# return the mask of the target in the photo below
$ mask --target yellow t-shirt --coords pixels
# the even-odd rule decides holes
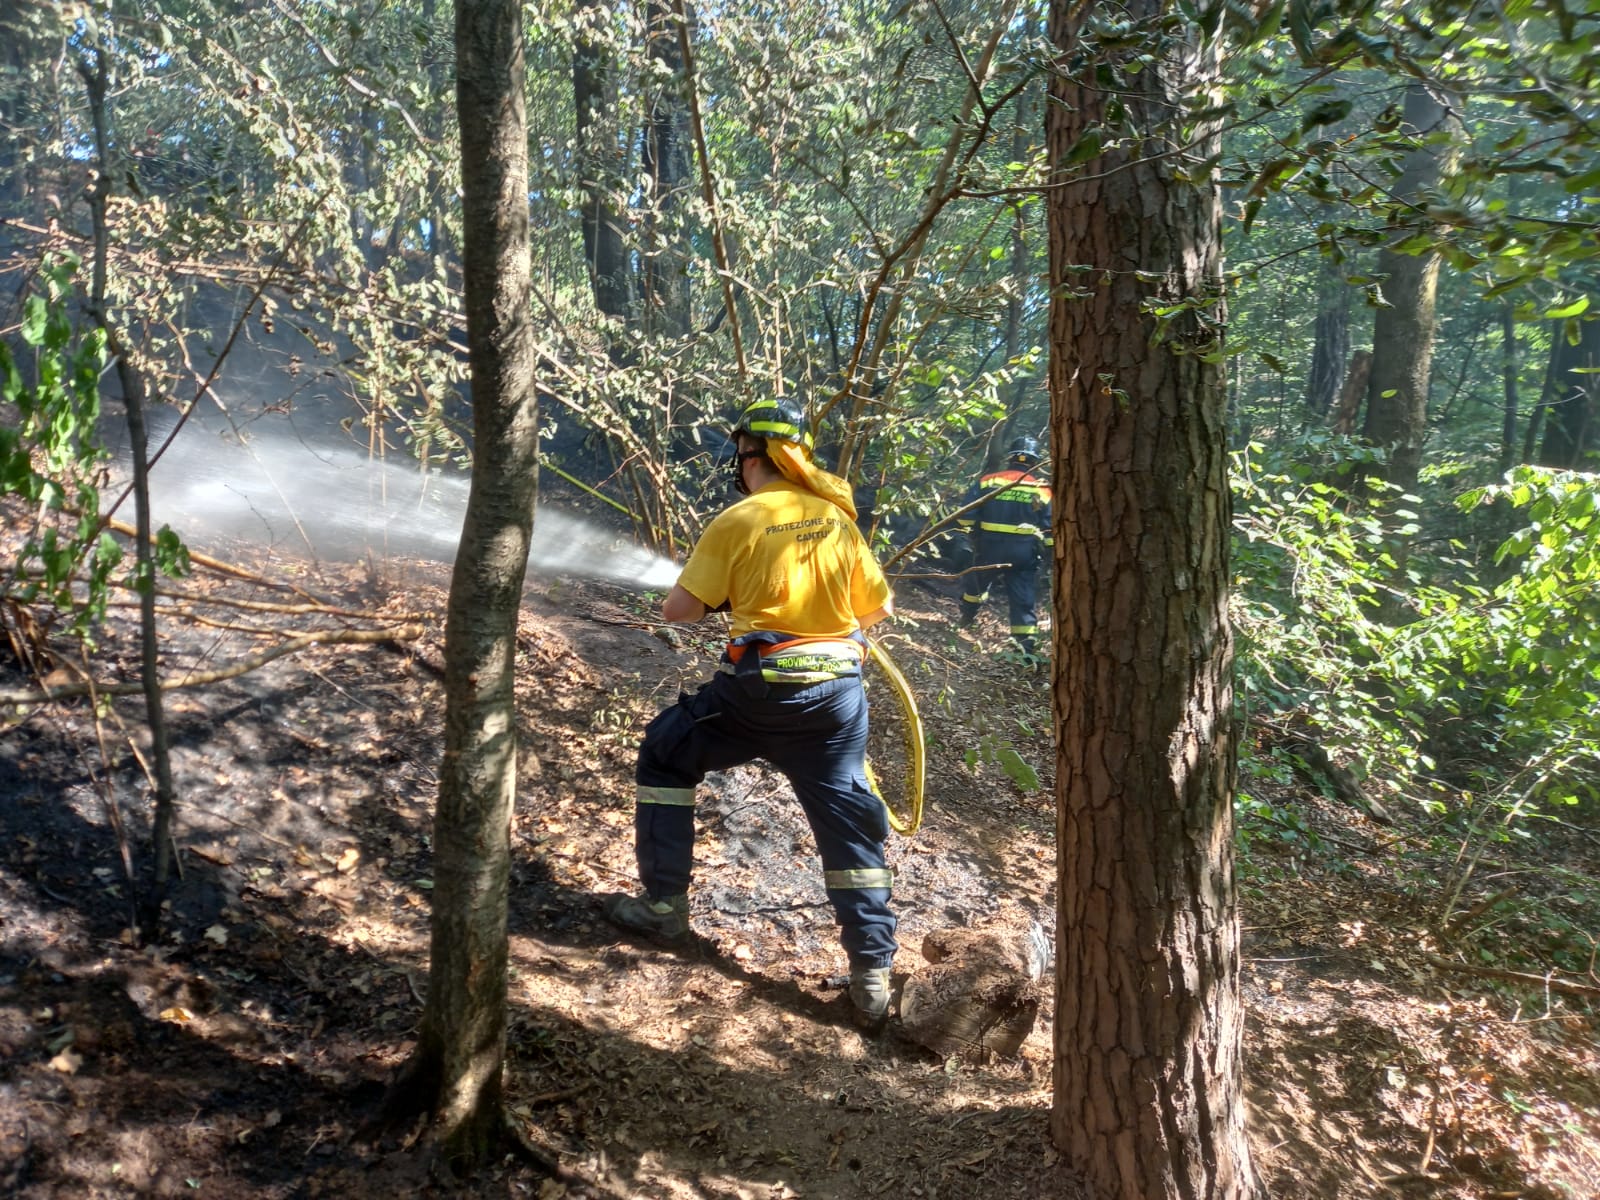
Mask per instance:
[[[857,618],[882,608],[891,592],[858,527],[835,505],[787,480],[769,483],[719,514],[704,531],[677,583],[711,609],[730,602],[733,637],[759,629],[820,637],[845,636],[860,627]]]

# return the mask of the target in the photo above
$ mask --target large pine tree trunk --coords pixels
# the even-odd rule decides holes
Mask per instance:
[[[1258,1193],[1245,1134],[1240,1064],[1239,930],[1233,869],[1232,645],[1227,616],[1229,500],[1221,346],[1220,203],[1216,187],[1176,178],[1181,159],[1153,151],[1180,141],[1177,112],[1215,69],[1215,54],[1193,42],[1168,49],[1164,62],[1134,74],[1121,70],[1123,52],[1101,51],[1079,39],[1083,8],[1054,0],[1050,33],[1060,55],[1046,127],[1054,184],[1049,203],[1052,300],[1050,324],[1057,574],[1055,621],[1059,893],[1053,1135],[1093,1195],[1127,1200],[1238,1200]],[[1118,96],[1152,151],[1141,160],[1121,146],[1068,167],[1074,145],[1107,120],[1106,103]],[[1143,31],[1179,17],[1159,0],[1139,0],[1117,14]],[[1191,306],[1160,327],[1148,305]]]
[[[475,462],[448,606],[445,654],[446,729],[434,834],[434,886],[429,985],[419,1040],[405,1081],[414,1105],[432,1111],[441,1152],[447,1162],[478,1162],[494,1145],[503,1126],[501,1076],[505,1045],[509,835],[516,780],[515,636],[537,495],[537,402],[531,325],[526,126],[520,8],[515,0],[456,0],[457,108],[462,144],[464,290],[473,399]]]

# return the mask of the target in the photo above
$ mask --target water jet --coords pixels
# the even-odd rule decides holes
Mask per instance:
[[[450,564],[458,544],[469,486],[466,472],[424,469],[412,459],[375,457],[335,432],[327,445],[314,444],[290,430],[263,430],[258,423],[246,437],[214,419],[208,423],[190,421],[152,469],[150,482],[153,525],[169,524],[192,547],[223,554],[229,544],[243,544],[323,561],[350,562],[397,555]],[[530,580],[557,574],[586,577],[644,590],[667,590],[681,570],[672,560],[641,547],[627,535],[554,507],[541,507],[536,515],[528,569]],[[125,458],[118,463],[125,482],[128,470]],[[131,520],[131,501],[121,515]]]

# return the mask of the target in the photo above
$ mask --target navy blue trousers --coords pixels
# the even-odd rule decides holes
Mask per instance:
[[[1039,544],[1036,537],[1010,534],[980,534],[976,540],[973,571],[966,577],[968,581],[962,599],[962,621],[970,623],[985,602],[997,577],[1003,577],[1008,603],[1011,634],[1027,649],[1032,649],[1032,642],[1039,632],[1037,612],[1038,592]]]
[[[826,888],[852,968],[889,967],[897,948],[884,847],[889,830],[885,806],[866,781],[864,763],[868,713],[861,679],[853,676],[815,684],[767,684],[720,673],[692,695],[685,693],[647,726],[637,761],[636,851],[641,882],[652,899],[686,892],[691,879],[694,835],[693,790],[709,773],[763,758],[788,778],[812,829],[824,868]]]

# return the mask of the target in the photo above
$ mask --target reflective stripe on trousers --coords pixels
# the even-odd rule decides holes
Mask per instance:
[[[893,871],[888,868],[829,870],[824,872],[825,887],[830,890],[841,889],[893,888]]]
[[[641,880],[652,898],[687,892],[693,869],[694,811],[681,797],[690,796],[706,774],[761,758],[788,777],[813,832],[824,869],[824,881],[852,967],[890,967],[896,949],[894,917],[888,903],[893,880],[883,852],[889,828],[884,804],[871,790],[863,772],[868,710],[860,679],[855,675],[807,685],[773,684],[764,696],[751,696],[735,676],[719,673],[692,695],[685,694],[647,726],[637,765],[636,848]]]
[[[1039,545],[1037,539],[1007,535],[979,537],[975,549],[975,570],[968,576],[971,581],[962,595],[962,614],[964,621],[974,617],[988,597],[989,590],[997,576],[1003,578],[1006,591],[1011,632],[1020,638],[1037,635],[1038,557]]]

